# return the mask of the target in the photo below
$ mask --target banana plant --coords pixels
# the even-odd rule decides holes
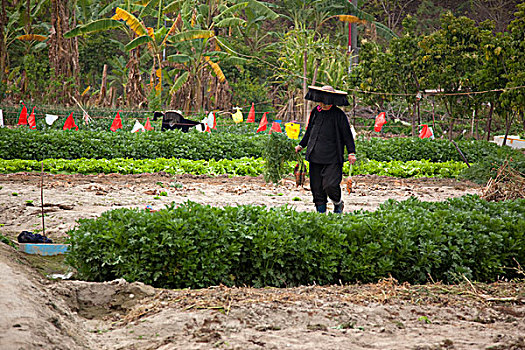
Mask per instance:
[[[230,48],[230,42],[238,35],[242,37],[247,31],[257,28],[259,18],[275,19],[279,16],[270,9],[264,2],[252,0],[236,0],[232,1],[218,0],[201,3],[186,1],[181,8],[181,26],[176,34],[167,39],[175,53],[167,58],[170,63],[180,69],[170,90],[173,99],[180,95],[186,96],[183,109],[188,110],[192,105],[198,108],[202,108],[205,97],[202,91],[209,91],[209,95],[214,95],[211,86],[202,86],[209,82],[208,76],[215,76],[221,84],[226,83],[226,78],[220,65],[224,62],[241,63],[246,61]]]
[[[48,37],[42,34],[48,31],[47,23],[41,23],[31,28],[31,23],[33,18],[38,16],[42,12],[44,5],[47,0],[40,0],[32,4],[31,2],[16,2],[12,5],[4,4],[1,9],[0,16],[0,81],[7,86],[7,82],[12,75],[9,71],[15,69],[20,72],[21,67],[10,68],[11,62],[9,55],[9,48],[17,42],[22,42],[25,46],[25,54],[29,53],[32,49],[45,46],[45,42]]]
[[[155,95],[160,96],[162,84],[162,61],[161,56],[166,44],[165,36],[160,42],[159,37],[163,35],[169,35],[172,33],[167,33],[163,23],[159,25],[164,17],[162,0],[153,0],[148,2],[140,2],[133,4],[129,2],[115,1],[101,9],[97,14],[102,15],[114,11],[114,15],[110,18],[102,18],[94,19],[78,26],[66,34],[66,37],[72,37],[82,35],[90,35],[97,32],[117,29],[122,30],[127,34],[129,41],[124,47],[125,51],[130,52],[129,63],[135,67],[130,73],[128,79],[138,76],[132,73],[138,71],[138,65],[140,57],[138,49],[141,46],[145,46],[147,51],[153,60],[150,72],[150,88],[155,90]],[[153,15],[157,21],[157,30],[145,26],[144,22]],[[141,85],[137,82],[129,82],[128,87]],[[141,91],[136,91],[133,95],[141,95]],[[115,5],[123,5],[126,9]],[[132,13],[138,13],[138,18]]]
[[[317,12],[325,12],[329,15],[336,16],[342,21],[351,21],[370,28],[380,36],[388,41],[399,36],[385,25],[376,21],[374,17],[368,13],[359,9],[348,0],[318,0],[316,3]],[[352,19],[347,15],[357,17],[357,21]]]

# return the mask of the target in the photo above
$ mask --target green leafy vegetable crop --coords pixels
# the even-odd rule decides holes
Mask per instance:
[[[284,159],[270,158],[270,162],[275,162],[269,167],[267,162],[260,158],[244,158],[239,159],[207,160],[193,160],[173,158],[141,159],[76,159],[72,160],[62,159],[47,159],[43,161],[45,172],[54,173],[75,173],[86,174],[111,173],[130,174],[164,172],[171,174],[182,174],[205,175],[258,176],[264,174],[277,182],[284,176],[292,173],[296,161],[288,161]],[[458,162],[434,163],[425,160],[421,161],[398,162],[400,161],[383,162],[373,161],[361,162],[353,166],[352,174],[373,174],[400,177],[432,177],[455,178],[466,168],[466,164]],[[41,172],[41,162],[33,160],[0,160],[0,173],[27,172]],[[346,175],[349,171],[349,165],[345,164],[344,171]]]
[[[398,280],[413,283],[426,283],[430,278],[447,283],[468,279],[478,281],[494,281],[502,277],[510,278],[519,277],[515,267],[525,262],[525,200],[498,202],[487,202],[476,196],[467,196],[443,202],[421,202],[413,198],[402,202],[387,201],[375,212],[360,211],[343,215],[322,215],[311,212],[297,212],[287,207],[269,209],[258,206],[246,206],[218,208],[189,202],[179,206],[173,205],[154,213],[137,209],[118,209],[106,212],[96,219],[80,219],[78,227],[69,232],[71,247],[67,260],[86,280],[101,281],[123,278],[168,288],[205,287],[213,285],[292,286],[304,284],[324,284],[361,282],[373,282],[390,275]]]

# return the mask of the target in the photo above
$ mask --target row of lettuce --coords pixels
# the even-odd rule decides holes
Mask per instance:
[[[44,132],[36,132],[26,129],[5,129],[0,129],[0,158],[5,160],[82,159],[116,159],[121,158],[138,160],[164,158],[172,158],[203,161],[214,161],[264,157],[271,135],[243,135],[228,133],[213,134],[192,132],[184,133],[178,131],[168,132],[126,133],[104,133],[93,131],[66,132],[51,130]],[[463,158],[454,144],[446,140],[422,140],[418,138],[395,138],[386,140],[375,138],[368,140],[356,140],[358,160],[371,160],[383,162],[397,161],[402,162],[426,160],[435,163],[454,162],[464,162]],[[482,182],[486,181],[490,175],[494,175],[494,169],[506,159],[512,159],[511,166],[525,173],[525,154],[507,147],[501,147],[485,141],[459,141],[457,145],[472,167],[461,172],[464,178]],[[290,144],[298,143],[290,140]]]
[[[186,174],[216,176],[220,175],[239,176],[258,176],[265,173],[265,161],[261,158],[249,158],[245,157],[240,159],[204,160],[193,160],[174,158],[140,159],[136,160],[119,158],[115,159],[44,159],[43,164],[43,170],[47,173],[108,174],[112,173],[129,174],[151,173],[162,172],[175,175]],[[361,161],[351,167],[346,163],[343,170],[345,175],[356,175],[371,174],[404,178],[413,177],[424,177],[457,178],[467,166],[465,163],[452,161],[441,163],[434,163],[427,160],[402,162],[398,161],[382,162],[371,160],[369,161]],[[33,172],[42,170],[42,162],[34,160],[6,160],[0,159],[0,173]],[[296,163],[285,162],[285,173],[291,174]]]
[[[525,262],[525,199],[500,202],[487,202],[476,196],[467,196],[442,202],[421,202],[413,198],[400,202],[388,200],[375,212],[359,211],[343,215],[298,212],[288,207],[273,208],[269,209],[261,206],[213,207],[189,202],[179,205],[174,204],[157,212],[135,209],[118,209],[106,212],[96,219],[81,219],[77,227],[69,232],[71,247],[66,261],[77,270],[81,278],[93,281],[105,281],[121,278],[167,288],[199,288],[222,284],[230,286],[234,285],[290,287],[298,285],[373,282],[388,276],[411,283],[424,283],[431,280],[452,283],[465,280],[486,281],[519,278],[519,263]]]

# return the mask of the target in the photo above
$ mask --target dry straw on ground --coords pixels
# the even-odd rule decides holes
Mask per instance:
[[[500,168],[498,169],[496,177],[490,179],[485,187],[482,191],[482,198],[488,201],[495,201],[512,200],[520,198],[525,198],[525,179],[524,175],[509,165],[509,161],[506,160]]]

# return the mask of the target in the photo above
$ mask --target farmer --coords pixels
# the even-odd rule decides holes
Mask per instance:
[[[330,86],[317,87],[309,85],[309,90],[305,98],[319,103],[311,112],[306,132],[295,151],[300,152],[303,148],[307,147],[306,158],[309,163],[310,184],[314,202],[317,212],[326,213],[328,197],[334,204],[334,213],[342,213],[344,206],[340,184],[342,180],[342,170],[344,161],[344,149],[345,145],[348,152],[348,161],[353,165],[356,161],[354,139],[346,115],[338,106],[344,106],[349,105],[346,92],[336,90]]]

